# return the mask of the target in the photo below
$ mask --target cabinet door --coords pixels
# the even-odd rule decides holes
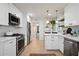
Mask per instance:
[[[5,47],[4,56],[16,56],[16,46],[9,45]]]
[[[65,26],[70,26],[79,25],[78,21],[79,23],[79,15],[78,17],[79,13],[79,4],[70,4],[66,6],[65,9],[64,15],[65,19]]]
[[[52,49],[58,49],[58,36],[56,35],[52,35],[51,39],[52,45]]]
[[[8,25],[8,4],[6,3],[0,3],[0,25]]]
[[[61,48],[60,49],[63,54],[64,52],[64,37],[61,36],[61,40],[60,38],[61,42],[61,45],[60,43]]]
[[[51,36],[49,35],[47,36],[46,34],[45,39],[45,48],[47,49],[51,49],[52,48],[51,45],[52,44],[50,40],[51,40]]]
[[[44,38],[46,38],[45,41],[45,48],[48,49],[58,49],[58,45],[57,36],[56,37],[51,35],[49,35]]]
[[[10,3],[8,3],[8,13],[16,14],[16,9],[14,5]]]
[[[20,19],[20,27],[24,27],[23,24],[25,21],[23,23],[23,15],[20,11],[19,15]]]
[[[64,52],[64,37],[63,37],[59,35],[58,38],[58,47],[63,54]]]
[[[9,41],[5,42],[4,52],[4,56],[16,56],[16,39],[12,39]]]

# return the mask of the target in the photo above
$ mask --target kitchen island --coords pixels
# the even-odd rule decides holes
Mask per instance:
[[[51,49],[52,50],[54,49],[58,49],[64,54],[62,55],[71,56],[73,55],[74,56],[78,55],[79,47],[79,37],[75,37],[66,35],[63,35],[59,33],[55,34],[56,33],[52,34],[53,33],[47,34],[45,32],[44,36],[45,38],[44,39],[45,45],[45,49],[50,50]],[[65,53],[68,52],[70,53]],[[71,44],[70,45],[70,43],[71,43]],[[68,50],[68,51],[67,52],[67,50]],[[69,52],[70,51],[72,52]]]

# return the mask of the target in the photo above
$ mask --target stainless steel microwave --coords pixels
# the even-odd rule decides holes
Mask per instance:
[[[9,25],[18,26],[20,23],[20,18],[15,15],[14,15],[11,13],[9,13]]]

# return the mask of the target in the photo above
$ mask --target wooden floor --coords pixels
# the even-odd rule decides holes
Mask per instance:
[[[51,54],[52,53],[57,55],[55,56],[62,56],[62,55],[58,50],[48,51],[45,49],[44,50],[44,46],[43,41],[33,38],[31,42],[28,46],[26,46],[24,50],[20,56],[28,56],[32,53],[42,53],[40,54],[45,53],[50,53]]]

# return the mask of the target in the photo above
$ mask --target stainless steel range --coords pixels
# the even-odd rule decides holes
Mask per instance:
[[[20,34],[16,39],[16,54],[19,55],[20,55],[24,48],[25,42],[25,40],[24,35]]]

